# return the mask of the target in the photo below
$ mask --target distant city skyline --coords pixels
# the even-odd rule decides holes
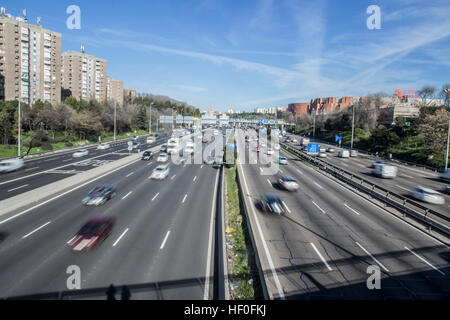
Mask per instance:
[[[116,1],[77,1],[81,10],[81,30],[69,30],[66,26],[66,10],[72,1],[7,1],[1,3],[12,16],[22,16],[22,10],[26,9],[28,21],[34,25],[40,16],[43,27],[62,34],[62,52],[77,50],[83,45],[87,53],[108,61],[108,74],[111,78],[123,80],[125,87],[144,93],[167,96],[202,109],[216,109],[225,112],[231,108],[249,112],[258,107],[286,107],[291,103],[309,102],[314,97],[362,96],[381,91],[391,95],[397,89],[419,89],[426,85],[436,86],[439,90],[447,82],[450,69],[450,2],[445,0],[419,1],[392,0],[387,3],[378,3],[381,9],[381,30],[369,30],[366,26],[368,4],[357,0],[341,1],[320,1],[267,0],[238,2],[222,1],[148,1],[137,5]]]

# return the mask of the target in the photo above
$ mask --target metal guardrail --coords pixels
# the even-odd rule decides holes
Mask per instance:
[[[440,213],[426,207],[410,199],[395,193],[390,190],[379,186],[355,174],[315,157],[310,156],[299,150],[283,143],[279,143],[282,147],[303,159],[315,165],[335,177],[381,201],[385,204],[395,208],[405,215],[410,216],[426,225],[429,229],[433,228],[441,232],[447,236],[450,234],[450,228],[447,226],[433,219],[433,216],[446,222],[450,222],[450,218]]]
[[[432,171],[436,173],[441,172],[443,172],[443,170],[438,168],[425,165],[407,161],[405,160],[390,158],[386,156],[382,156],[375,154],[377,153],[368,152],[368,151],[355,148],[352,149],[355,150],[359,153],[365,154],[373,157],[382,159],[386,161],[389,161],[399,163],[410,166],[419,167],[417,168],[422,168],[422,170],[428,170]],[[305,138],[313,139],[320,142],[325,143],[332,145],[333,145],[333,142],[318,138],[315,138],[307,137]],[[347,146],[348,150],[351,146]],[[341,146],[341,148],[346,148],[343,146]],[[303,137],[305,136],[301,136],[299,137]]]

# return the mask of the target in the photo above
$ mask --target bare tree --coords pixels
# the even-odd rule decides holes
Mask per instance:
[[[422,89],[417,92],[418,94],[422,99],[422,104],[424,105],[428,105],[427,100],[432,98],[434,97],[436,92],[436,88],[432,86],[424,86]]]

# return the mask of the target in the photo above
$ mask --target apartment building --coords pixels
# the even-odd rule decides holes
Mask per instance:
[[[123,105],[124,97],[124,88],[123,81],[114,79],[107,77],[107,100],[109,101],[113,101],[117,103],[122,106]]]
[[[39,25],[31,25],[25,18],[19,17],[15,17],[6,13],[3,7],[0,14],[0,99],[5,101],[10,100],[20,100],[25,103],[32,105],[38,100],[45,101],[52,103],[59,103],[61,99],[61,34],[44,28]]]
[[[127,98],[133,99],[136,98],[136,90],[130,89],[124,89],[124,96]]]
[[[62,66],[61,70],[62,78],[62,87],[71,91],[73,97],[85,100],[95,99],[98,101],[104,101],[107,97],[107,61],[103,59],[81,52],[71,51],[71,50],[62,54]]]

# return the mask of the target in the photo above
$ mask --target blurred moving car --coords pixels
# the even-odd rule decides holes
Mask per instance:
[[[166,153],[167,151],[167,145],[162,145],[160,149],[160,152]]]
[[[150,144],[155,142],[156,140],[156,136],[153,134],[151,134],[147,137],[146,142],[148,144]]]
[[[377,164],[378,165],[385,164],[389,165],[389,163],[385,161],[380,160],[376,160],[378,161],[373,162],[371,166],[371,168],[375,168]]]
[[[158,157],[157,158],[157,162],[166,162],[170,159],[169,158],[167,153],[160,153]]]
[[[215,158],[211,155],[209,155],[205,160],[204,158],[204,163],[208,165],[213,165],[215,160]]]
[[[279,151],[280,149],[280,145],[278,144],[274,144],[273,149]]]
[[[73,152],[73,157],[80,157],[87,156],[89,153],[90,152],[86,149],[81,149],[83,150],[79,150],[74,153]]]
[[[0,161],[0,172],[10,172],[18,170],[24,167],[24,163],[23,159],[19,158],[15,158],[17,159],[8,159]]]
[[[273,149],[269,148],[267,150],[267,155],[273,155],[274,153]]]
[[[93,206],[103,205],[105,202],[113,198],[116,194],[116,189],[113,185],[107,184],[103,184],[105,185],[100,185],[95,187],[91,189],[87,196],[83,198],[82,202],[84,205]]]
[[[75,251],[88,250],[92,248],[97,244],[106,239],[110,234],[115,223],[115,219],[108,217],[101,217],[92,219],[85,223],[82,227],[70,241],[69,239],[68,245]]]
[[[164,179],[168,176],[170,171],[169,164],[164,164],[156,167],[153,171],[150,177],[151,179],[162,180]]]
[[[418,187],[410,191],[410,195],[414,198],[419,200],[425,202],[433,204],[444,204],[445,200],[441,193],[431,189],[422,187]]]
[[[279,159],[279,164],[287,165],[288,164],[287,159],[285,156],[280,156]]]
[[[327,155],[325,151],[324,152],[320,152],[318,156],[321,158],[327,158]]]
[[[395,178],[397,174],[398,168],[395,166],[383,163],[376,163],[374,164],[374,168],[372,171],[373,175],[378,177],[385,178]]]
[[[319,147],[319,153],[325,153],[326,151],[327,150],[323,147]]]
[[[339,150],[338,157],[343,158],[349,158],[350,156],[350,154],[348,150],[341,150],[340,152]]]
[[[279,186],[288,191],[297,191],[299,188],[299,184],[297,180],[294,177],[285,175],[287,176],[283,176],[278,180]]]
[[[154,156],[152,151],[148,150],[144,152],[142,156],[141,160],[149,160],[153,158]]]
[[[285,210],[281,200],[277,195],[273,194],[266,194],[261,198],[260,203],[261,207],[263,211],[273,213],[279,215],[284,214]]]
[[[445,185],[447,186],[444,186],[442,191],[444,192],[442,193],[450,194],[450,185]]]
[[[350,153],[350,157],[357,157],[358,156],[358,152],[355,150],[351,150]]]
[[[439,176],[441,180],[448,181],[450,181],[450,170],[446,170],[448,171],[441,174],[439,175],[441,176]]]
[[[108,143],[101,143],[97,148],[97,150],[105,150],[110,148],[110,144]]]
[[[335,149],[331,147],[329,147],[328,149],[327,147],[327,152],[331,152],[329,153],[335,152]]]
[[[140,148],[141,144],[140,142],[134,141],[132,145],[133,150],[134,149],[136,149]]]

